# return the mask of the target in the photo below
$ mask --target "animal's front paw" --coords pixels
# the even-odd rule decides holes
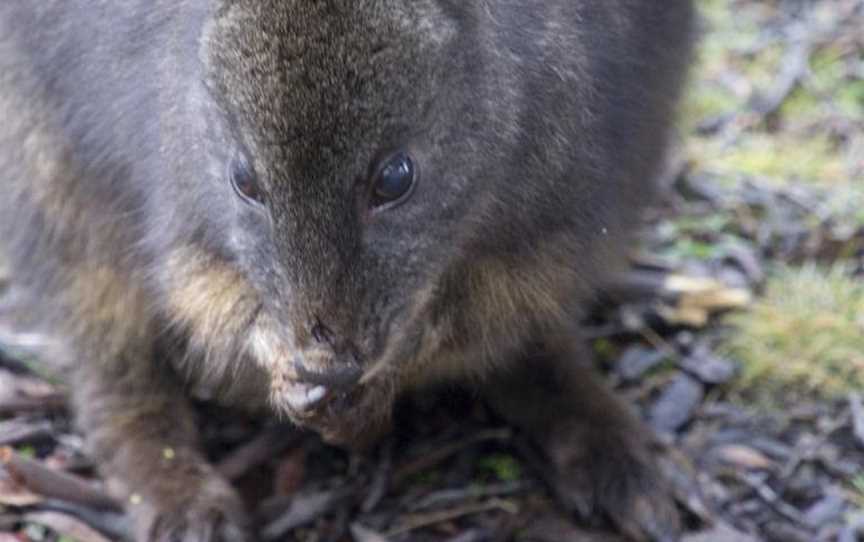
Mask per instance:
[[[248,519],[240,499],[228,483],[214,474],[187,487],[179,487],[171,494],[154,495],[131,506],[129,511],[133,516],[136,528],[136,540],[151,542],[250,542],[254,540]]]
[[[679,540],[681,525],[680,514],[676,502],[686,497],[686,506],[691,506],[694,498],[701,505],[695,479],[686,461],[655,441],[643,432],[619,427],[595,427],[583,427],[561,433],[551,439],[545,448],[551,460],[545,474],[556,495],[563,505],[586,520],[595,520],[599,516],[605,516],[626,536],[635,541],[669,542]]]

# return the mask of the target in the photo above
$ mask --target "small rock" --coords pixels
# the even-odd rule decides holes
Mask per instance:
[[[627,349],[622,355],[615,367],[616,374],[625,382],[633,382],[638,380],[647,372],[661,363],[666,356],[662,352],[640,346],[634,346]]]
[[[738,368],[734,362],[716,355],[705,347],[698,347],[688,356],[682,360],[680,364],[681,368],[690,373],[706,384],[713,385],[723,384],[728,382],[734,378],[738,370]]]
[[[835,490],[830,492],[823,498],[812,505],[804,512],[803,519],[806,524],[814,528],[818,528],[828,523],[842,519],[844,515],[847,501],[840,492]]]
[[[718,184],[704,174],[697,174],[689,171],[684,174],[679,176],[675,180],[675,187],[680,194],[685,198],[689,200],[705,201],[714,204],[722,199],[723,193],[720,189]]]
[[[665,433],[674,432],[686,424],[691,418],[693,413],[704,397],[704,387],[700,382],[683,373],[675,377],[652,406],[650,410],[649,419],[651,424],[658,432]]]

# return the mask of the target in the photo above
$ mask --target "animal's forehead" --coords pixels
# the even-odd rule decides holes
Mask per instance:
[[[205,36],[204,53],[210,85],[214,87],[255,145],[275,145],[285,147],[295,154],[342,151],[358,142],[386,138],[381,132],[395,123],[410,124],[419,113],[422,89],[429,87],[433,76],[435,50],[441,46],[441,35],[427,31],[438,23],[428,20],[431,12],[415,9],[423,2],[388,0],[269,0],[237,1],[223,8]]]

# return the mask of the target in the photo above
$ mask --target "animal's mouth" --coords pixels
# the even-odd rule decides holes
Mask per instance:
[[[332,392],[324,386],[298,382],[287,382],[273,390],[273,402],[283,408],[287,407],[289,413],[307,415],[312,413],[332,397]]]
[[[303,372],[305,380],[292,379],[274,383],[271,393],[271,403],[276,410],[286,415],[296,424],[319,432],[326,441],[335,444],[362,447],[376,437],[389,422],[393,391],[392,386],[385,381],[376,380],[369,384],[359,384],[362,373],[359,369],[341,369],[332,373],[318,372]]]
[[[358,365],[346,365],[339,367],[335,367],[324,372],[316,372],[308,369],[299,361],[294,361],[294,369],[299,379],[303,382],[338,391],[345,391],[349,390],[357,385],[363,376],[363,371]]]
[[[299,348],[284,327],[262,312],[255,318],[248,343],[250,351],[270,376],[269,403],[275,414],[286,416],[296,423],[323,431],[348,425],[369,425],[373,418],[386,418],[389,411],[387,398],[395,394],[395,383],[390,372],[381,370],[380,359],[390,351],[386,348],[374,348],[369,344],[349,344],[338,350],[327,344],[309,344]],[[370,374],[372,367],[378,369]]]
[[[363,369],[358,364],[341,362],[337,365],[332,361],[328,363],[311,363],[300,356],[296,356],[286,369],[273,376],[271,395],[271,401],[281,410],[287,410],[289,415],[300,420],[317,417],[326,411],[331,413],[349,408],[358,395],[362,394],[360,382],[364,374]]]

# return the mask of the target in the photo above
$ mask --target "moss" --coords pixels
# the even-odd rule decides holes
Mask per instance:
[[[864,388],[864,282],[852,277],[844,266],[838,265],[828,269],[810,265],[797,269],[783,268],[769,280],[764,297],[753,304],[749,311],[728,316],[727,321],[735,330],[725,345],[726,353],[740,359],[744,369],[738,390],[764,397],[775,393],[800,392],[827,398],[841,396],[849,391]]]
[[[662,251],[662,255],[675,261],[692,259],[701,260],[711,260],[718,252],[718,247],[713,244],[692,239],[684,238],[677,240],[669,247]]]
[[[853,118],[859,118],[864,115],[864,80],[856,80],[843,83],[836,90],[836,99],[842,113]]]
[[[739,244],[741,240],[737,233],[737,227],[734,216],[728,212],[716,212],[703,215],[686,215],[662,222],[658,227],[658,232],[661,236],[669,241],[660,251],[660,255],[673,261],[685,261],[689,259],[708,260],[714,259],[723,254],[732,246]]]
[[[512,455],[506,454],[492,454],[481,459],[479,466],[481,470],[492,475],[499,480],[505,482],[519,480],[522,476],[522,469],[520,464]]]
[[[700,121],[739,109],[743,104],[743,98],[720,81],[728,70],[733,54],[729,47],[730,43],[747,45],[757,37],[757,28],[753,26],[743,26],[735,24],[732,12],[726,0],[703,0],[698,3],[702,20],[707,31],[700,43],[690,85],[682,106],[682,124],[685,130],[691,131]]]
[[[685,130],[692,131],[701,121],[726,114],[739,108],[742,101],[729,91],[716,84],[709,81],[697,81],[691,85],[682,105],[681,112],[681,123]]]
[[[849,491],[851,499],[856,506],[864,512],[864,474],[859,474],[852,478],[852,479],[849,483]]]
[[[837,46],[823,48],[814,54],[810,61],[810,72],[806,86],[797,88],[783,105],[780,111],[783,117],[799,123],[819,121],[819,115],[832,114],[854,117],[864,115],[864,80],[850,76],[845,57],[847,53]],[[832,111],[832,106],[836,107],[837,111]]]
[[[780,114],[783,118],[800,120],[804,119],[809,120],[817,119],[823,112],[823,104],[813,93],[800,87],[795,89],[782,105],[780,109]]]
[[[864,207],[861,202],[864,202],[864,183],[850,182],[826,192],[821,205],[820,216],[829,216],[837,228],[845,228],[852,236],[856,230],[864,227]]]
[[[32,446],[26,445],[24,446],[18,447],[14,450],[18,453],[17,454],[24,458],[33,459],[36,457],[36,449]]]
[[[609,364],[611,359],[615,359],[618,349],[610,340],[603,338],[594,340],[592,344],[594,355],[601,363]]]
[[[848,180],[844,160],[827,135],[820,134],[805,138],[786,135],[777,135],[761,133],[741,135],[735,146],[722,148],[718,143],[706,142],[692,150],[703,156],[704,167],[722,175],[736,173],[761,177],[783,183],[794,180],[828,184],[842,183]]]

